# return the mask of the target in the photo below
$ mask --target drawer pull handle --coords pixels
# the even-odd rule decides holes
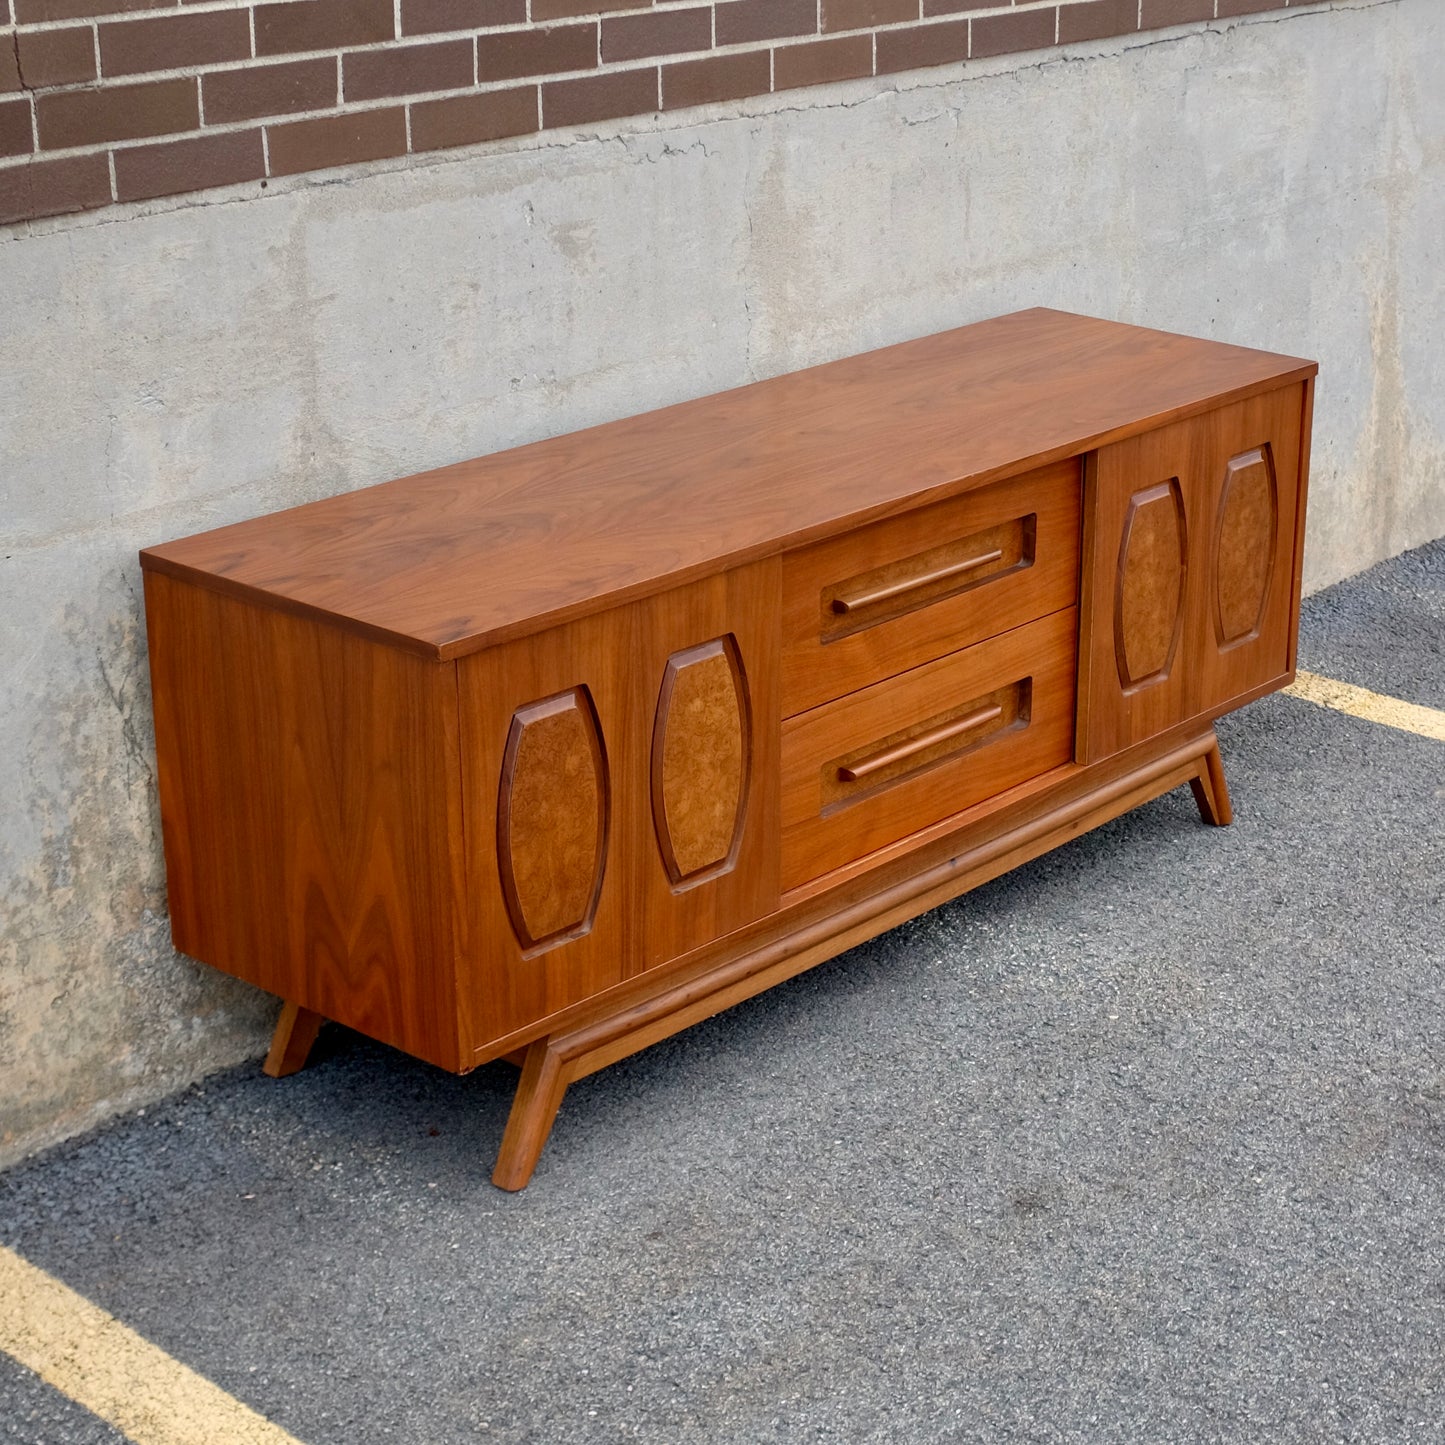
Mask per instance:
[[[839,780],[846,782],[857,781],[891,765],[923,752],[936,745],[999,718],[1003,710],[1001,705],[994,704],[895,746],[884,750],[849,765],[838,767]]]
[[[840,595],[832,600],[832,609],[836,613],[845,615],[856,610],[890,600],[914,590],[959,577],[979,567],[1001,560],[1003,552],[1000,547],[986,553],[868,591],[845,597]]]

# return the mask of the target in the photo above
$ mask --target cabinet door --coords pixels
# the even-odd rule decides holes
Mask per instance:
[[[636,893],[624,973],[631,974],[655,967],[726,934],[777,908],[779,899],[780,668],[779,663],[780,564],[773,558],[638,604],[634,637],[634,689],[640,733],[636,745],[646,768],[645,784],[631,803],[644,815],[635,822],[635,855],[629,863]]]
[[[738,927],[777,906],[778,564],[773,559],[463,658],[457,670],[462,762],[468,938],[459,994],[465,1039],[484,1057],[490,1044]]]
[[[1081,623],[1078,755],[1082,763],[1097,760],[1190,720],[1212,718],[1287,678],[1292,669],[1298,593],[1298,534],[1303,502],[1302,433],[1307,397],[1305,386],[1290,386],[1100,449],[1086,467],[1084,562]]]

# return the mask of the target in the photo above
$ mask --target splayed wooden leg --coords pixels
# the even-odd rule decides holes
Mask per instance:
[[[1215,826],[1226,826],[1233,821],[1233,813],[1217,738],[1210,749],[1200,760],[1201,769],[1199,775],[1191,780],[1191,788],[1202,818],[1205,822]]]
[[[325,1021],[323,1016],[288,1000],[283,1005],[263,1069],[268,1076],[279,1078],[294,1074],[304,1067],[321,1026]]]
[[[529,1046],[492,1178],[494,1185],[507,1191],[519,1191],[527,1185],[549,1134],[572,1075],[569,1064],[547,1039],[539,1039]]]

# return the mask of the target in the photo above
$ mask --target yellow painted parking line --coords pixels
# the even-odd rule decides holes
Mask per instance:
[[[1445,711],[1406,702],[1359,687],[1306,672],[1298,672],[1295,682],[1284,690],[1286,694],[1300,698],[1320,706],[1379,724],[1445,742]]]
[[[135,1333],[120,1321],[10,1250],[0,1247],[0,1349],[139,1445],[299,1445],[292,1436]]]

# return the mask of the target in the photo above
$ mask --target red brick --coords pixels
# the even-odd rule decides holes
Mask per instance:
[[[817,33],[817,0],[732,0],[716,5],[716,41],[719,46],[774,38]]]
[[[1141,29],[1158,28],[1212,19],[1214,8],[1213,0],[1143,0],[1141,23]]]
[[[338,101],[338,58],[329,56],[298,61],[256,65],[205,74],[202,78],[203,107],[208,124],[220,124],[333,107]]]
[[[0,169],[0,224],[101,207],[111,202],[109,165],[104,153],[52,160],[39,160]]]
[[[6,38],[0,38],[0,94],[17,92],[22,89],[17,62],[15,45],[5,43]]]
[[[261,131],[257,129],[120,149],[114,152],[117,200],[140,200],[262,179],[266,175]]]
[[[192,130],[199,126],[197,81],[191,77],[76,91],[62,91],[39,95],[36,101],[42,150],[148,137]]]
[[[373,51],[349,53],[343,57],[343,94],[346,101],[363,100],[472,87],[474,72],[474,46],[472,40],[448,40]]]
[[[393,0],[288,0],[284,3],[258,4],[255,10],[256,55],[272,55],[363,44],[395,38]]]
[[[822,29],[824,33],[871,27],[877,25],[896,23],[919,18],[920,13],[918,0],[822,0]]]
[[[0,156],[14,156],[30,154],[34,149],[30,100],[26,97],[0,101]]]
[[[1049,9],[981,17],[972,21],[971,55],[981,57],[1033,50],[1052,46],[1055,42],[1055,10]]]
[[[969,45],[969,21],[965,19],[877,32],[877,74],[882,74],[960,61],[967,58]]]
[[[532,0],[531,15],[534,22],[574,17],[578,15],[648,8],[654,0]]]
[[[662,68],[663,110],[669,110],[769,93],[771,86],[771,65],[768,51],[760,50],[667,65]]]
[[[1219,0],[1217,11],[1218,18],[1228,18],[1247,14],[1280,9],[1284,9],[1284,0]]]
[[[17,23],[22,24],[83,18],[153,9],[166,0],[13,0]]]
[[[548,128],[587,123],[612,118],[650,113],[657,109],[658,73],[656,67],[547,83],[542,86],[543,125]]]
[[[23,76],[25,86],[31,89],[91,81],[96,78],[94,31],[88,26],[32,32],[20,32],[16,38],[19,61],[19,74]]]
[[[597,27],[595,23],[498,33],[478,37],[478,81],[483,82],[547,75],[596,67],[597,61]]]
[[[873,67],[873,42],[871,34],[838,37],[776,48],[773,60],[773,89],[778,90],[869,76]]]
[[[601,40],[603,60],[608,62],[635,59],[659,55],[710,49],[712,44],[712,15],[709,6],[696,8],[612,17],[602,20]]]
[[[1065,4],[1060,7],[1058,37],[1060,43],[1094,40],[1131,33],[1137,31],[1138,7],[1137,0],[1084,0],[1084,3]]]
[[[939,16],[957,14],[961,12],[973,12],[989,7],[993,0],[923,0],[923,17],[928,18]]]
[[[535,85],[500,91],[495,91],[416,103],[411,106],[411,136],[413,151],[425,151],[472,144],[534,132],[538,129],[538,90]]]
[[[189,67],[251,58],[250,21],[246,11],[232,10],[191,14],[179,13],[139,20],[106,23],[99,27],[101,73],[107,77]]]
[[[398,156],[406,152],[406,119],[403,107],[351,112],[331,117],[267,126],[267,132],[271,171],[273,175],[294,174],[352,163]]]
[[[408,35],[475,29],[501,25],[526,23],[526,0],[402,0],[402,34]]]

